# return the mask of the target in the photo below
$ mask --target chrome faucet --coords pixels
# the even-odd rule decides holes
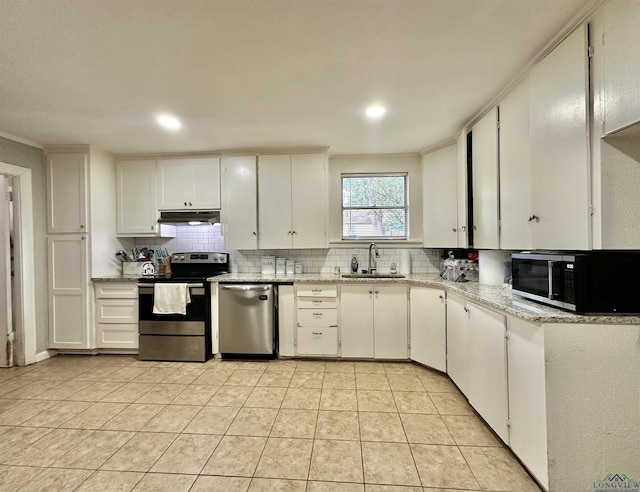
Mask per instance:
[[[378,248],[375,243],[371,243],[369,247],[368,268],[367,272],[371,274],[377,271],[377,265],[376,258],[379,258],[379,255]],[[372,253],[372,248],[375,252],[375,257]]]

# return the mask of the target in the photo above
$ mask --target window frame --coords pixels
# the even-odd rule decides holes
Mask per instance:
[[[340,220],[341,240],[344,241],[408,241],[410,237],[409,224],[409,198],[408,194],[409,186],[409,172],[405,172],[353,173],[340,173]],[[402,177],[404,181],[404,206],[378,206],[344,207],[344,178],[382,178],[384,177]],[[404,214],[405,232],[404,236],[344,236],[344,214],[345,210],[404,210]]]

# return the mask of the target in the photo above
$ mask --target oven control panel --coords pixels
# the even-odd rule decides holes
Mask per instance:
[[[224,253],[198,252],[194,252],[190,253],[174,253],[171,258],[172,263],[211,263],[226,264],[228,261],[228,254]]]

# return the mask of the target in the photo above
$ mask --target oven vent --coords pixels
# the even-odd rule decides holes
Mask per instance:
[[[199,210],[197,211],[162,211],[157,223],[164,224],[179,224],[183,225],[187,224],[192,225],[211,224],[220,223],[220,210]]]

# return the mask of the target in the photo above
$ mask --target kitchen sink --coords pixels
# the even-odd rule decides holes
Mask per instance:
[[[400,274],[396,274],[372,273],[374,274],[366,273],[352,273],[348,274],[343,274],[342,277],[345,278],[358,278],[362,279],[371,278],[375,279],[377,278],[382,279],[389,278],[387,279],[402,278],[406,278],[405,275]]]

